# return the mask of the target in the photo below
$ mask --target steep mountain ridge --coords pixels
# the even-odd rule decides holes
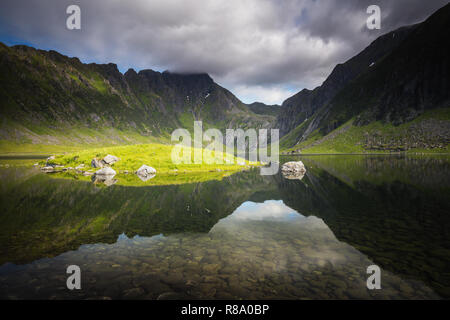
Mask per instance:
[[[308,110],[310,116],[282,139],[282,147],[298,150],[306,149],[320,145],[327,141],[327,147],[332,146],[338,137],[342,137],[339,143],[347,144],[347,151],[381,150],[402,151],[411,149],[446,148],[450,140],[448,112],[450,105],[450,49],[448,38],[441,36],[450,32],[450,4],[436,12],[425,21],[415,26],[400,29],[382,36],[374,42],[360,54],[345,64],[356,61],[376,43],[382,43],[390,38],[401,40],[377,60],[375,60],[348,82],[327,102],[309,109],[302,107],[309,105],[304,93],[300,102],[294,105],[297,110]],[[427,120],[409,128],[404,127],[422,115]],[[434,130],[430,136],[425,131]],[[398,37],[400,30],[403,35]],[[316,147],[313,151],[319,151]]]
[[[180,74],[147,70],[137,72],[131,69],[124,74],[120,72],[115,64],[84,64],[77,58],[70,58],[54,51],[37,50],[27,46],[17,46],[9,47],[0,43],[0,113],[2,120],[0,131],[0,140],[49,144],[80,143],[124,143],[143,142],[149,139],[167,140],[174,128],[192,128],[194,119],[204,121],[206,127],[213,126],[220,129],[236,127],[269,128],[276,118],[271,115],[260,115],[253,112],[229,91],[215,83],[208,74]]]
[[[362,52],[345,62],[336,66],[321,86],[317,87],[312,90],[304,89],[293,96],[285,100],[282,104],[282,111],[277,120],[277,124],[280,129],[280,135],[285,135],[314,114],[319,109],[331,101],[332,98],[351,81],[370,68],[378,61],[391,52],[395,47],[399,45],[415,26],[400,28],[376,39],[366,48]]]

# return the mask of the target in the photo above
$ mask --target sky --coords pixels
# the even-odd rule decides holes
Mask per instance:
[[[256,101],[272,104],[280,104],[286,99],[304,88],[313,89],[324,81],[336,64],[344,62],[361,51],[379,36],[399,27],[422,21],[435,11],[449,2],[442,0],[384,0],[380,1],[370,0],[137,0],[131,1],[103,0],[0,0],[0,41],[8,45],[25,44],[41,49],[54,50],[66,55],[79,57],[85,63],[116,63],[122,73],[133,67],[137,71],[145,69],[186,73],[206,72],[218,83],[231,91],[244,102],[249,103]],[[81,10],[81,30],[70,30],[66,28],[67,6],[77,4]],[[381,30],[369,30],[365,24],[370,14],[366,13],[368,5],[378,5],[381,10]]]

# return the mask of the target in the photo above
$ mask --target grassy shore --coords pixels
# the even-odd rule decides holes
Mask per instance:
[[[144,164],[155,168],[158,174],[175,173],[194,173],[224,171],[237,171],[252,165],[257,165],[257,163],[242,160],[244,165],[237,164],[238,158],[227,155],[233,160],[228,163],[224,160],[226,153],[214,152],[206,149],[202,149],[203,159],[223,159],[223,164],[214,163],[208,164],[204,161],[200,164],[189,164],[183,163],[177,164],[172,161],[172,151],[175,146],[159,144],[142,144],[140,145],[132,145],[112,147],[88,149],[64,154],[56,155],[55,159],[49,162],[52,164],[62,165],[66,167],[76,167],[82,164],[87,168],[91,168],[91,162],[93,158],[101,159],[108,154],[118,157],[119,161],[111,165],[112,168],[120,173],[125,171],[134,172]],[[192,163],[195,149],[187,149],[183,151],[190,152]],[[40,164],[45,164],[45,161],[41,161]]]

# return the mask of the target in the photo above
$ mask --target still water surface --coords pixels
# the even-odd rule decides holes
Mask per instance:
[[[6,168],[3,161],[0,170],[0,298],[9,299],[299,299],[450,299],[450,162],[448,157],[350,156],[304,156],[283,158],[281,162],[301,159],[305,164],[308,173],[301,179],[285,179],[282,175],[260,176],[257,169],[234,174],[221,180],[177,185],[138,187],[116,185],[101,187],[90,182],[53,178],[34,169],[11,165]],[[69,291],[66,286],[66,267],[73,264],[80,266],[82,273],[82,290]],[[374,263],[381,268],[381,290],[367,290],[367,267]]]

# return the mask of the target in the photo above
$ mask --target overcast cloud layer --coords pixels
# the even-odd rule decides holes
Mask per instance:
[[[53,49],[70,56],[77,56],[84,62],[117,63],[122,73],[131,67],[137,70],[145,69],[166,70],[177,72],[208,72],[215,81],[229,89],[245,102],[261,101],[269,104],[278,103],[305,87],[311,89],[321,84],[337,63],[343,62],[359,52],[378,36],[401,26],[420,22],[449,1],[397,0],[393,1],[323,0],[149,0],[122,1],[114,0],[53,0],[0,0],[0,41],[10,44],[23,43],[44,49]],[[66,7],[71,4],[78,4],[81,9],[81,30],[66,30]],[[372,4],[379,5],[382,13],[381,30],[370,30],[366,29],[367,7]]]

